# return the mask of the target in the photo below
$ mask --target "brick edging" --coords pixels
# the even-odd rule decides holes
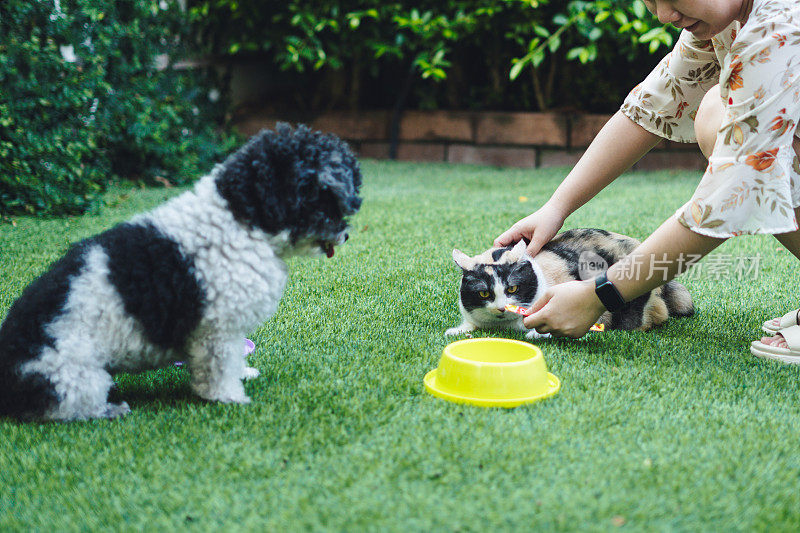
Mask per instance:
[[[406,161],[432,161],[518,167],[573,166],[611,115],[572,113],[560,113],[448,111],[406,111],[402,118],[399,131],[398,159]],[[250,135],[263,128],[272,128],[277,121],[303,122],[315,129],[336,134],[350,142],[362,158],[389,159],[389,130],[391,111],[373,111],[333,111],[310,117],[289,119],[258,111],[239,117],[235,127],[244,134]],[[634,167],[640,169],[705,169],[706,162],[696,145],[663,141]]]

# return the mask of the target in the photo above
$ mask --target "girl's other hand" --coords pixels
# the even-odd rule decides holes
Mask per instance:
[[[509,229],[496,238],[494,242],[494,247],[502,247],[511,245],[522,239],[528,241],[527,251],[532,257],[536,255],[542,247],[552,239],[563,225],[567,215],[561,210],[548,203],[532,214],[518,221]]]

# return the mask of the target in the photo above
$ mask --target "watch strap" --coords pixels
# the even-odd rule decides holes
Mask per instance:
[[[607,310],[613,313],[622,309],[626,302],[612,282],[607,279],[607,270],[595,278],[595,292],[598,297]]]

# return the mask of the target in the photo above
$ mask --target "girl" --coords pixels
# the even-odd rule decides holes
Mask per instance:
[[[552,287],[534,306],[534,313],[525,319],[525,325],[540,332],[577,338],[585,334],[606,308],[619,306],[665,283],[686,269],[688,258],[705,256],[730,237],[746,234],[772,234],[800,260],[800,158],[800,140],[795,136],[800,115],[800,3],[795,0],[644,0],[648,8],[661,21],[683,29],[676,45],[646,79],[629,94],[619,111],[605,125],[577,164],[543,207],[515,224],[495,240],[495,246],[506,246],[523,238],[529,240],[528,252],[533,255],[558,232],[567,216],[597,194],[664,138],[680,142],[697,142],[710,163],[693,197],[637,248],[596,280],[576,281]],[[765,330],[779,333],[752,343],[753,354],[800,364],[800,329],[797,310],[764,324]]]

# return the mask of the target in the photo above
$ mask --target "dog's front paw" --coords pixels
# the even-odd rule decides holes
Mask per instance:
[[[198,396],[208,401],[214,401],[224,403],[248,404],[251,400],[246,394],[240,379],[230,381],[225,384],[222,383],[211,386],[205,383],[199,382],[193,383],[193,389]]]
[[[102,416],[105,418],[111,419],[121,417],[129,413],[131,410],[129,406],[125,401],[117,404],[108,403],[106,407]]]
[[[199,394],[204,400],[230,404],[240,404],[245,405],[251,403],[251,399],[243,392],[241,394],[235,393],[225,393],[209,395]]]
[[[546,333],[542,334],[539,333],[534,329],[529,330],[525,335],[527,339],[539,339],[550,338],[552,337],[550,333]]]
[[[232,395],[228,397],[224,397],[218,400],[223,403],[232,403],[244,405],[250,404],[252,400],[245,394],[240,395]]]
[[[247,380],[256,378],[260,375],[260,371],[258,369],[251,367],[246,367],[243,374],[242,379],[243,379]]]

